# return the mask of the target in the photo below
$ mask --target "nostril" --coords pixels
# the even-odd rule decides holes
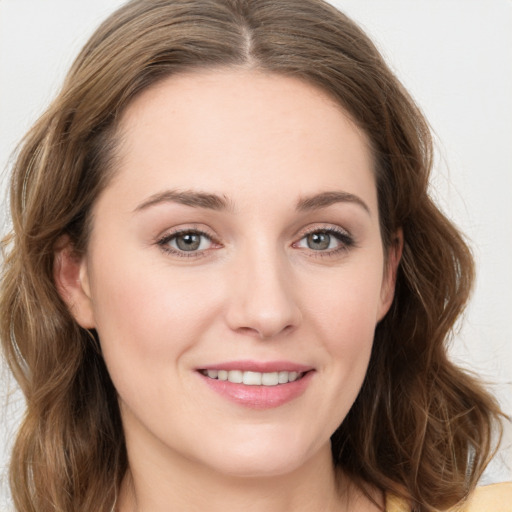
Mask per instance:
[[[235,283],[227,306],[225,319],[231,330],[246,336],[251,336],[261,339],[269,339],[292,332],[301,322],[302,316],[291,288],[291,282],[283,283],[283,275],[266,275],[262,272],[252,272],[250,282],[242,279]]]
[[[236,330],[241,334],[248,335],[252,335],[256,337],[258,337],[260,336],[258,330],[253,328],[247,327],[241,327]]]
[[[282,328],[280,327],[262,326],[261,328],[253,327],[241,327],[237,329],[237,332],[242,335],[251,336],[261,339],[269,339],[274,338],[277,336],[286,335],[290,333],[294,330],[294,326],[290,325],[286,325]]]

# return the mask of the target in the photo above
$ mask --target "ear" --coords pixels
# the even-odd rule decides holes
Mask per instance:
[[[388,250],[386,266],[384,273],[381,290],[380,305],[378,317],[377,321],[379,322],[386,315],[390,308],[394,298],[394,297],[398,266],[401,259],[403,248],[403,230],[400,228],[394,235],[390,246]]]
[[[63,300],[67,305],[69,310],[79,325],[84,328],[88,329],[95,328],[95,324],[89,282],[89,278],[86,259],[84,255],[79,255],[75,250],[68,236],[62,236],[55,246],[54,257],[53,275],[57,290]]]

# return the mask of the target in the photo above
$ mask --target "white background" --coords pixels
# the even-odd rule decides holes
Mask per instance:
[[[392,67],[424,111],[436,135],[437,156],[433,179],[433,193],[442,207],[469,236],[478,264],[478,283],[462,329],[454,340],[452,355],[465,366],[480,374],[492,387],[508,414],[512,414],[512,80],[512,0],[333,0],[335,4],[360,23],[373,38]],[[0,230],[8,223],[6,200],[6,171],[10,154],[19,140],[53,97],[74,57],[98,23],[123,2],[119,0],[0,0],[0,170],[4,171],[0,179]],[[0,424],[0,475],[5,473],[7,447],[22,407],[22,401],[15,392],[6,407],[6,398],[13,385],[4,370],[0,386]],[[501,456],[487,472],[485,482],[512,479],[510,446],[501,450]],[[0,476],[0,509],[6,501],[5,483]],[[507,433],[507,443],[512,440],[510,428]]]

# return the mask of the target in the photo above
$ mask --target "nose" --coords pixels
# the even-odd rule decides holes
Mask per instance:
[[[276,254],[268,256],[260,253],[251,255],[245,258],[240,258],[232,274],[230,299],[226,316],[229,327],[236,332],[254,336],[260,339],[270,339],[286,332],[293,332],[299,325],[303,316],[296,300],[293,280],[285,261]]]

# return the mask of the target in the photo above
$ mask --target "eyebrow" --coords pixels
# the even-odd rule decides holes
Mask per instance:
[[[194,191],[186,191],[168,190],[153,195],[135,208],[135,212],[141,211],[158,204],[172,202],[188,206],[219,211],[224,210],[232,210],[232,205],[226,196],[223,197],[216,194],[206,193]]]
[[[334,204],[341,203],[353,203],[363,208],[367,213],[371,215],[370,207],[359,197],[350,193],[342,191],[328,191],[317,194],[300,198],[296,205],[296,209],[301,212],[324,208],[328,207]]]
[[[233,203],[225,196],[221,196],[216,194],[188,190],[184,191],[172,190],[168,190],[154,194],[135,208],[134,212],[138,212],[159,204],[171,202],[193,207],[221,211],[227,210],[234,211]],[[355,195],[344,191],[327,191],[312,195],[300,198],[296,204],[296,211],[303,212],[325,208],[338,203],[352,203],[358,205],[369,214],[371,214],[369,207],[362,199]]]

